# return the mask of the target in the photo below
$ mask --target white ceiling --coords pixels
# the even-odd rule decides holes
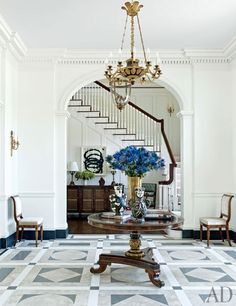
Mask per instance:
[[[119,49],[121,41],[126,13],[120,9],[125,1],[119,0],[25,0],[0,0],[0,13],[11,28],[21,36],[27,47],[34,48],[68,48],[91,49]],[[204,49],[223,48],[236,34],[236,0],[140,0],[144,7],[141,11],[140,18],[146,48],[155,49]]]

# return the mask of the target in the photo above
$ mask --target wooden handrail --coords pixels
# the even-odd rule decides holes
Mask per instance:
[[[171,162],[169,165],[169,180],[165,181],[159,181],[159,184],[163,185],[167,185],[172,183],[174,178],[174,167],[178,166],[177,165],[172,151],[168,140],[164,129],[164,119],[158,119],[152,115],[135,104],[133,102],[129,101],[128,104],[135,109],[151,119],[156,122],[161,124],[161,132],[169,155],[171,160]],[[105,85],[99,81],[98,81],[93,82],[97,84],[97,85],[110,92],[110,88]]]

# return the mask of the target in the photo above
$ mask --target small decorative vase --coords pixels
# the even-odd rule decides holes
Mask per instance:
[[[147,213],[147,209],[146,202],[144,199],[144,189],[141,187],[137,187],[139,188],[135,188],[135,192],[136,198],[134,203],[132,204],[131,209],[132,216],[136,219],[140,220],[144,220],[145,217]]]
[[[126,198],[127,198],[125,194],[123,194],[123,189],[122,185],[115,185],[114,188],[114,192],[116,193],[109,196],[109,200],[111,204],[111,208],[114,213],[115,211],[115,215],[117,216],[121,216],[123,213],[123,212],[127,207],[126,202]]]
[[[139,177],[132,177],[128,176],[128,202],[134,202],[135,200],[135,188],[141,187],[141,178]]]

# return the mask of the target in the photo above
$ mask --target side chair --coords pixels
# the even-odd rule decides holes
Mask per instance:
[[[39,217],[30,217],[24,218],[22,214],[22,207],[21,198],[17,195],[9,197],[12,199],[14,211],[14,218],[16,225],[16,237],[14,245],[16,245],[16,244],[18,240],[20,241],[23,237],[23,232],[25,228],[34,228],[35,230],[35,236],[36,248],[38,244],[38,232],[40,228],[40,233],[41,243],[43,239],[43,218]]]
[[[230,246],[231,246],[231,243],[229,235],[229,224],[231,217],[231,202],[234,196],[235,195],[227,194],[223,194],[222,198],[221,199],[221,210],[220,217],[204,217],[200,218],[200,239],[202,242],[202,234],[203,226],[206,227],[207,231],[207,246],[209,246],[210,234],[210,229],[214,228],[218,228],[219,230],[222,241],[224,241],[223,235],[222,233],[222,229],[226,229],[226,239],[227,239]]]

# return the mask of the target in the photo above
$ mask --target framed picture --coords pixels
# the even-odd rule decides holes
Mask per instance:
[[[106,149],[105,147],[97,146],[90,146],[86,147],[82,147],[81,150],[81,154],[82,160],[81,165],[83,170],[87,170],[94,173],[96,175],[102,175],[106,174],[106,163],[105,159],[106,153]]]

